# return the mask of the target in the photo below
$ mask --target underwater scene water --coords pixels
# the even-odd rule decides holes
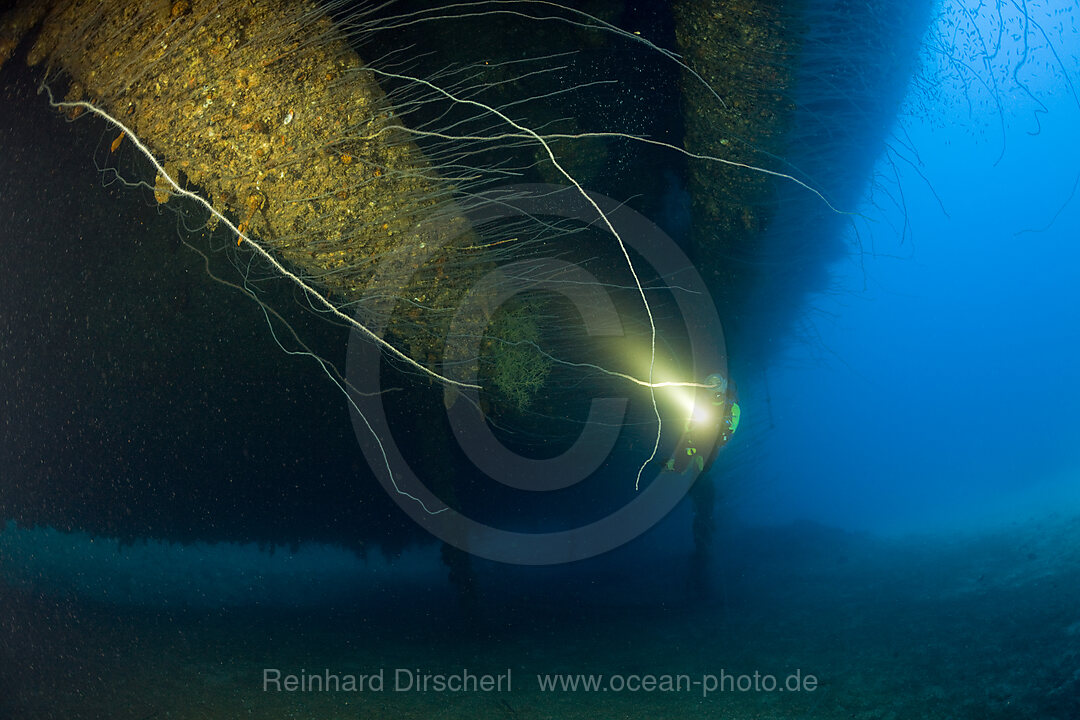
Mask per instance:
[[[1075,0],[1009,1],[495,0],[454,3],[6,0],[0,2],[0,613],[0,718],[793,718],[1073,719],[1080,717],[1080,251],[1080,4]]]

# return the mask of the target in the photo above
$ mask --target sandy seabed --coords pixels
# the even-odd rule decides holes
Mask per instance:
[[[0,637],[0,716],[15,718],[403,718],[782,718],[982,718],[1080,718],[1080,518],[1054,518],[967,537],[921,536],[885,541],[811,526],[742,530],[723,537],[710,599],[677,604],[585,604],[495,600],[486,591],[477,614],[466,618],[437,592],[415,587],[388,591],[378,607],[344,610],[147,611],[61,601],[21,589],[3,589]],[[295,690],[263,686],[268,670],[297,677]],[[596,689],[542,689],[542,681],[585,683],[591,675]],[[362,678],[357,689],[320,690],[317,684]]]

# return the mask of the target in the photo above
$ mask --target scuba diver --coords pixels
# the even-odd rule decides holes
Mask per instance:
[[[684,474],[688,469],[695,470],[688,493],[693,509],[692,534],[694,549],[690,559],[687,587],[693,598],[706,599],[711,595],[710,557],[716,526],[717,491],[713,478],[705,475],[723,446],[732,438],[740,423],[741,411],[736,385],[722,374],[714,373],[707,377],[703,387],[697,389],[694,401],[694,413],[686,421],[684,431],[674,454],[665,464],[665,472]]]
[[[704,418],[691,416],[686,422],[683,435],[673,457],[664,465],[666,470],[679,473],[694,465],[699,474],[707,471],[714,461],[719,451],[731,438],[737,429],[741,418],[741,413],[736,384],[720,374],[715,373],[708,376],[704,382],[709,388],[699,391],[699,395],[705,392],[710,413]],[[702,447],[702,441],[713,440],[705,443],[707,447]]]

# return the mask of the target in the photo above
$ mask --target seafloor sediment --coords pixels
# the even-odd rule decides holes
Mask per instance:
[[[653,602],[612,585],[578,589],[560,600],[542,593],[515,595],[489,576],[479,617],[457,615],[444,587],[392,581],[351,606],[304,612],[267,609],[171,612],[80,604],[1,586],[0,657],[9,688],[0,698],[0,711],[8,717],[124,717],[215,718],[220,717],[575,718],[579,717],[674,718],[696,717],[870,719],[922,717],[941,720],[961,718],[1072,719],[1080,708],[1080,678],[1077,674],[1080,615],[1073,600],[1080,591],[1080,519],[1052,518],[967,537],[927,536],[888,541],[809,525],[733,532],[723,537],[714,598],[704,603]],[[541,691],[538,676],[560,673],[612,676],[684,674],[696,680],[708,675],[752,676],[755,672],[784,680],[794,673],[815,678],[813,691],[704,691],[700,684],[687,691]],[[312,674],[385,672],[384,689],[365,692],[280,692],[263,690],[263,671],[267,667]],[[511,692],[395,691],[392,678],[399,668],[411,673],[512,673]]]

